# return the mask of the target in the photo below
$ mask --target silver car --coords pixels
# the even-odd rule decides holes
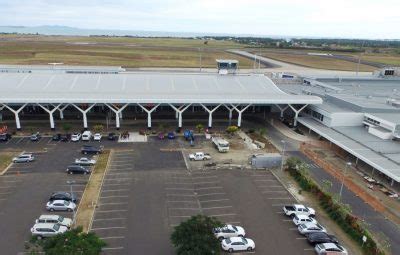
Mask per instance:
[[[46,205],[46,209],[50,211],[69,211],[71,212],[75,210],[76,206],[76,204],[72,202],[63,200],[52,200],[54,201],[49,201]]]
[[[304,234],[319,232],[326,232],[326,230],[323,226],[318,223],[314,224],[315,223],[303,223],[299,225],[298,226],[298,230],[300,233],[301,234],[306,235]]]
[[[40,239],[44,237],[51,237],[65,232],[69,229],[68,228],[59,224],[47,223],[36,223],[31,229],[31,233],[33,236],[37,236]]]
[[[22,154],[18,156],[13,158],[12,161],[14,163],[23,163],[30,162],[34,161],[35,158],[34,157],[32,154]]]

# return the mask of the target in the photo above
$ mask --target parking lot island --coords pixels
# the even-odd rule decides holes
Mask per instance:
[[[106,150],[98,156],[97,162],[91,175],[86,186],[75,217],[75,226],[82,226],[84,232],[89,232],[94,213],[95,207],[96,207],[104,177],[107,170],[109,164],[109,160],[112,155],[112,150]]]

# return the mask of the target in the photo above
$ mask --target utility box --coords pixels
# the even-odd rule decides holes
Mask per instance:
[[[281,154],[277,153],[269,153],[265,154],[257,154],[250,156],[249,161],[250,165],[254,168],[258,169],[263,168],[271,168],[280,167],[282,163],[282,158]]]

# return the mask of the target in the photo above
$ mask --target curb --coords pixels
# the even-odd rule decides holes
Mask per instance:
[[[286,185],[287,184],[284,184],[280,178],[274,173],[275,172],[271,170],[270,172],[274,175],[274,176],[281,184],[291,195],[298,203],[300,203],[298,199],[292,192],[293,191],[290,191]]]
[[[12,161],[0,174],[0,176],[2,176],[7,172],[10,167],[14,165],[14,164]]]

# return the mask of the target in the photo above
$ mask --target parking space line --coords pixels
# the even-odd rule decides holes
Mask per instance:
[[[127,191],[130,189],[115,189],[113,190],[103,190],[100,192],[114,192],[123,191]]]
[[[206,176],[200,177],[192,177],[193,180],[197,179],[210,178],[218,178],[218,176],[214,175],[210,176]]]
[[[220,181],[212,181],[208,182],[202,182],[192,183],[195,185],[210,184],[220,183],[218,182]]]
[[[4,193],[0,193],[0,195],[7,195],[12,193],[10,192],[2,192]]]
[[[207,216],[211,217],[218,217],[229,216],[233,216],[237,215],[234,213],[230,213],[232,214],[222,214],[210,215]]]
[[[126,237],[122,236],[111,236],[107,237],[99,237],[104,240],[111,239],[123,239]]]
[[[174,216],[176,215],[171,215],[168,217],[175,218],[189,218],[193,216],[181,215],[180,216],[178,215]]]
[[[119,210],[106,210],[102,211],[100,210],[96,211],[96,213],[103,213],[118,212],[125,212],[129,210],[123,209]]]
[[[300,240],[306,240],[308,238],[304,237],[298,237],[295,239]]]
[[[107,248],[102,248],[102,251],[104,251],[117,250],[124,249],[124,247],[105,247]]]
[[[167,190],[176,190],[180,191],[178,190],[185,191],[194,191],[193,187],[192,189],[182,188],[164,188]]]
[[[288,197],[280,197],[276,198],[268,198],[266,199],[273,200],[281,200],[279,199],[286,200],[291,200],[294,198]]]
[[[115,195],[117,196],[102,196],[98,197],[101,199],[114,198],[125,198],[129,196],[127,195],[119,195],[121,196]]]
[[[207,196],[218,195],[224,195],[227,193],[210,193],[206,194],[196,195],[199,197]]]
[[[192,203],[196,204],[199,202],[195,201],[171,201],[169,200],[165,202],[170,203]]]
[[[201,190],[214,189],[223,189],[223,187],[217,186],[216,187],[212,187],[198,188],[194,189],[197,191]]]
[[[275,207],[279,207],[287,205],[288,204],[272,204],[271,206]]]
[[[110,203],[101,203],[99,204],[100,206],[105,205],[124,205],[129,203],[126,202],[114,202]]]
[[[170,210],[199,210],[202,208],[197,207],[195,208],[167,208]]]
[[[127,227],[123,226],[119,227],[119,226],[117,227],[107,227],[97,228],[93,228],[90,230],[95,231],[103,230],[114,229],[124,229]]]
[[[286,193],[289,191],[284,190],[282,191],[262,191],[263,194],[270,193]]]
[[[268,179],[266,180],[252,180],[255,182],[265,182],[274,181],[278,181],[274,179]]]
[[[229,201],[229,199],[217,199],[215,200],[199,200],[199,202],[203,203],[214,202]]]
[[[192,185],[195,183],[175,183],[171,182],[169,183],[165,183],[165,185]]]
[[[132,173],[108,173],[107,176],[114,175],[127,175]]]
[[[186,197],[196,197],[196,195],[191,195],[177,194],[166,194],[167,196],[171,196]]]
[[[107,218],[95,219],[92,221],[106,221],[121,220],[126,220],[126,218],[119,217],[121,218]]]
[[[20,143],[23,139],[24,141],[24,137],[21,137],[23,138],[19,138],[21,139],[17,141],[16,144]]]
[[[304,248],[304,251],[314,251],[314,249],[312,248]]]
[[[103,181],[109,181],[124,180],[130,180],[134,178],[132,177],[124,177],[120,178],[108,178]]]
[[[115,184],[103,184],[103,186],[116,186],[127,185],[131,185],[131,183],[117,183]]]
[[[202,207],[203,210],[207,210],[220,209],[231,208],[234,206],[223,206],[219,207],[207,207],[209,208],[205,207]]]

